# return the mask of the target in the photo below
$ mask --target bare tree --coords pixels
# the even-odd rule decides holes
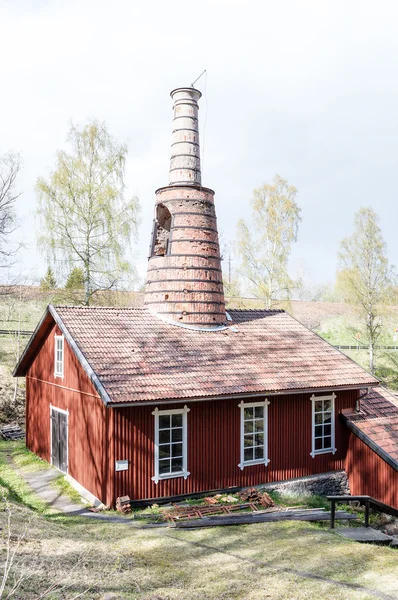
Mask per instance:
[[[20,155],[14,152],[9,152],[0,157],[0,267],[8,266],[10,257],[15,255],[21,245],[17,244],[10,244],[10,236],[18,226],[18,222],[15,210],[15,203],[20,194],[16,190],[16,181],[21,168],[21,159]]]

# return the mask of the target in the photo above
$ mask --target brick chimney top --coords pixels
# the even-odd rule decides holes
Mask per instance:
[[[172,137],[169,181],[169,185],[201,185],[200,152],[198,120],[198,101],[201,96],[201,92],[192,87],[190,88],[178,88],[174,90],[170,94],[174,102],[173,109],[174,113]]]
[[[226,318],[220,253],[213,190],[201,186],[200,153],[198,126],[198,102],[201,92],[192,87],[175,89],[170,93],[174,103],[174,110],[169,185],[156,191],[155,211],[150,249],[144,302],[152,313],[169,322],[184,327],[217,330],[225,326]]]

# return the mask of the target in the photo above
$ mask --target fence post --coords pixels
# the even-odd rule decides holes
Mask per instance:
[[[335,525],[335,499],[331,500],[331,520],[330,525],[331,529],[334,529]]]
[[[369,511],[370,505],[369,500],[366,500],[365,505],[365,527],[369,527]]]

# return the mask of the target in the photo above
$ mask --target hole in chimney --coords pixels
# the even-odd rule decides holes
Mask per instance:
[[[172,215],[165,205],[159,204],[156,209],[156,218],[154,224],[152,256],[163,256],[169,253],[169,243]]]

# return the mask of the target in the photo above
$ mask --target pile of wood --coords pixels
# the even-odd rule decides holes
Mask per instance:
[[[239,493],[238,495],[241,500],[245,502],[249,502],[259,504],[265,508],[275,507],[275,503],[269,495],[268,493],[264,492],[260,492],[257,488],[251,487]]]
[[[183,520],[198,519],[215,515],[223,514],[228,515],[232,514],[232,511],[240,511],[250,509],[253,511],[258,511],[258,508],[252,503],[246,503],[242,504],[238,503],[233,505],[222,505],[218,504],[208,505],[197,505],[185,506],[173,505],[168,511],[164,513],[164,516],[167,521],[172,522]]]
[[[10,440],[16,440],[25,439],[25,432],[17,425],[5,425],[0,428],[0,435],[3,439]]]
[[[116,500],[116,510],[121,513],[126,514],[131,513],[132,509],[131,510],[130,497],[128,496],[121,496],[123,497],[118,497]]]
[[[271,497],[265,492],[261,492],[255,488],[249,488],[239,493],[237,498],[231,495],[220,494],[213,496],[204,498],[204,505],[185,505],[173,504],[164,514],[164,518],[170,522],[182,521],[207,517],[214,515],[230,515],[235,511],[246,511],[249,509],[253,512],[274,507],[275,505]]]

